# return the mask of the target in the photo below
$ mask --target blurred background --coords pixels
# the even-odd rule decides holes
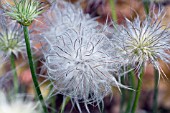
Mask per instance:
[[[138,15],[139,15],[141,20],[142,20],[146,17],[143,2],[142,0],[115,0],[116,5],[115,8],[117,17],[117,21],[119,24],[123,24],[125,17],[133,21],[134,18]],[[112,17],[111,14],[111,9],[109,0],[81,0],[81,2],[77,0],[68,0],[66,1],[71,2],[76,5],[78,1],[79,2],[85,13],[90,14],[92,18],[93,17],[99,17],[98,21],[103,24],[106,22],[107,15],[109,20],[110,21]],[[151,111],[153,99],[154,77],[154,70],[152,65],[150,64],[149,63],[146,69],[143,81],[141,96],[139,102],[139,111],[136,113],[152,113]],[[167,78],[163,77],[162,76],[158,86],[159,88],[158,101],[159,113],[170,113],[170,70],[167,65],[170,65],[160,61],[160,62],[165,73],[167,77]],[[26,59],[20,56],[20,57],[16,59],[17,71],[19,78],[20,87],[20,91],[24,91],[29,94],[34,94],[34,91],[32,82],[31,75],[28,64]],[[104,99],[104,109],[105,113],[121,113],[120,108],[121,101],[122,95],[120,92],[113,88],[113,96],[112,98],[109,96]],[[12,81],[10,69],[10,64],[9,62],[5,62],[1,67],[0,74],[1,77],[0,82],[0,87],[4,89],[10,90],[12,87]],[[152,0],[151,7],[155,5],[157,9],[159,5],[160,6],[165,8],[166,13],[165,17],[163,21],[163,24],[168,25],[170,22],[170,0]],[[34,54],[36,66],[37,68],[37,72],[38,74],[42,65],[41,61],[43,61],[42,53],[38,51],[37,50]],[[59,95],[55,97],[56,101],[56,108],[59,109],[63,99],[63,95]],[[49,91],[50,90],[45,87],[48,85],[48,81],[46,84],[42,84],[41,87],[44,97],[46,97]],[[69,113],[72,108],[72,105],[70,101],[66,106],[65,113]],[[90,111],[93,113],[99,113],[98,107],[89,106]],[[130,101],[126,95],[127,98],[123,98],[125,103],[121,109],[123,110],[126,109],[126,101]],[[76,107],[74,107],[71,113],[79,113],[77,108]],[[34,47],[41,48],[41,44],[35,43]],[[40,0],[45,3],[49,5],[50,8],[50,2],[46,0]],[[82,107],[83,113],[88,113],[85,109],[82,103]],[[39,77],[39,82],[41,83],[44,79],[44,78]],[[129,92],[128,89],[126,92]],[[126,93],[123,96],[125,97]],[[8,72],[8,74],[5,73]],[[6,0],[9,1],[11,0]]]

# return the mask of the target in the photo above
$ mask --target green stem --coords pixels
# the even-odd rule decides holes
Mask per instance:
[[[36,75],[36,73],[33,61],[31,49],[30,44],[29,36],[28,27],[27,26],[23,26],[24,34],[25,41],[26,45],[27,52],[29,63],[30,68],[31,72],[34,85],[38,98],[40,101],[42,105],[44,112],[44,113],[48,113],[48,111],[45,104],[41,91],[39,87],[38,81]]]
[[[129,96],[130,94],[129,99],[127,105],[127,107],[125,113],[130,113],[131,108],[133,103],[131,102],[133,102],[134,92],[135,91],[131,90]],[[134,71],[131,71],[129,76],[130,80],[130,84],[132,89],[136,88],[135,87],[135,78]]]
[[[157,104],[158,92],[158,85],[159,77],[159,73],[157,69],[155,69],[155,81],[153,82],[155,82],[154,86],[154,90],[153,103],[153,113],[157,113],[157,106],[158,108]]]
[[[12,53],[10,57],[11,67],[11,68],[13,72],[13,77],[14,89],[15,93],[18,93],[19,86],[18,83],[18,78],[16,70],[15,59],[15,55]]]
[[[140,78],[138,78],[138,84],[136,89],[135,98],[133,104],[131,113],[135,113],[135,112],[137,108],[140,95],[141,92],[142,82],[143,77],[144,73],[144,67],[142,67],[140,75]]]
[[[52,100],[52,108],[56,108],[56,97],[53,97]],[[56,113],[55,109],[54,111],[53,109],[51,113]]]
[[[98,106],[100,113],[105,113],[104,106],[103,100],[102,102],[100,102]]]
[[[150,2],[150,0],[143,0],[144,8],[147,15],[149,14]]]
[[[116,22],[117,22],[117,18],[115,6],[115,0],[109,0],[111,8],[112,19]]]
[[[65,106],[67,105],[70,100],[70,97],[66,97],[63,101],[62,105],[60,107],[60,113],[64,113]]]
[[[121,97],[120,109],[120,113],[123,113],[123,108],[125,101],[125,96],[126,98],[125,91],[124,89],[121,89],[121,94],[122,92]],[[121,79],[121,83],[124,84],[124,76],[122,76]]]
[[[51,101],[52,105],[51,104],[52,108],[56,108],[56,99],[57,99],[55,95],[52,99],[51,97]],[[50,86],[50,91],[49,93],[48,96],[51,92],[52,89],[53,91],[53,85]],[[52,109],[51,113],[56,113],[56,110],[54,109]]]

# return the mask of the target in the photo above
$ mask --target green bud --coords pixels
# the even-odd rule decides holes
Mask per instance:
[[[17,21],[24,26],[28,26],[31,25],[31,24],[36,17],[44,11],[43,8],[44,10],[44,8],[40,2],[36,0],[14,0],[14,5],[9,4],[11,3],[6,3],[2,6],[7,10],[5,10],[7,15],[11,17],[12,19]]]

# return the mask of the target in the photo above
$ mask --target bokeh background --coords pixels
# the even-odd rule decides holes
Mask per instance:
[[[118,22],[119,24],[123,24],[125,18],[127,18],[133,21],[134,18],[138,15],[142,21],[146,16],[142,0],[116,0],[116,4],[115,8],[117,16]],[[139,102],[139,111],[136,113],[152,113],[151,111],[153,99],[154,79],[154,70],[152,65],[150,64],[149,63],[146,69],[143,81],[141,96]],[[100,17],[96,20],[103,24],[107,21],[106,20],[107,16],[110,22],[111,20],[111,9],[110,5],[109,0],[81,0],[81,7],[83,8],[84,12],[90,14],[92,18],[93,17]],[[165,64],[164,62],[160,61],[160,62],[165,73],[167,77],[162,76],[160,80],[158,85],[159,89],[158,102],[158,108],[160,113],[170,113],[170,70],[168,66],[170,66],[169,64]],[[19,78],[20,87],[20,91],[24,91],[29,94],[35,94],[31,77],[31,75],[28,64],[27,63],[27,59],[20,56],[16,59],[17,71]],[[120,108],[121,98],[122,94],[116,89],[113,88],[113,96],[112,98],[109,96],[104,99],[105,108],[104,109],[105,113],[120,113]],[[10,69],[10,64],[9,62],[5,62],[5,63],[1,65],[0,76],[1,76],[0,83],[0,87],[9,90],[12,88],[12,81]],[[163,20],[163,24],[168,25],[170,22],[170,0],[154,0],[156,1],[151,4],[151,8],[154,7],[157,9],[159,6],[163,7],[166,12],[165,18]],[[34,57],[37,69],[37,73],[41,72],[40,71],[40,67],[42,66],[43,56],[41,52],[35,50],[34,55]],[[56,108],[59,109],[63,99],[63,95],[59,95],[52,99],[56,99]],[[49,91],[49,89],[45,87],[48,85],[48,81],[47,83],[41,85],[41,89],[43,93],[44,97],[46,97]],[[72,105],[70,101],[66,106],[65,113],[69,113],[72,108]],[[94,113],[99,113],[98,107],[90,106],[89,105],[90,110]],[[36,48],[41,49],[41,44],[37,43],[33,44]],[[40,0],[49,6],[46,8],[50,7],[50,2],[49,2],[45,0]],[[68,0],[66,1],[71,2],[76,5],[76,4],[78,0]],[[76,108],[77,107],[73,108],[72,113],[78,113],[78,109]],[[39,77],[39,82],[42,83],[44,80],[44,78]],[[83,106],[83,103],[82,106],[83,113],[87,112]],[[128,97],[123,99],[126,101],[130,101]],[[121,109],[126,109],[126,108],[125,104]],[[12,0],[6,0],[11,2],[12,5]],[[36,38],[35,41],[36,43]]]

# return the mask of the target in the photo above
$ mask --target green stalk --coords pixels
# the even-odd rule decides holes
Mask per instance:
[[[16,70],[15,59],[15,55],[12,53],[10,57],[11,67],[11,68],[13,72],[13,78],[14,88],[14,92],[17,93],[18,93],[19,86],[18,83],[18,78]]]
[[[45,104],[41,91],[39,87],[38,81],[36,75],[36,73],[33,61],[31,49],[30,44],[29,36],[28,27],[27,26],[23,26],[24,35],[26,46],[27,52],[29,63],[30,68],[31,72],[34,85],[38,98],[42,105],[44,112],[44,113],[48,113],[48,111]]]
[[[52,99],[51,97],[51,102],[52,106],[51,104],[52,108],[56,108],[56,99],[57,99],[55,95]],[[52,89],[53,91],[53,85],[50,86],[50,91],[48,95],[50,95],[51,91]],[[56,113],[56,110],[54,109],[50,112],[52,113]]]
[[[100,102],[98,106],[100,113],[105,113],[104,106],[103,100],[102,102]]]
[[[159,77],[159,73],[157,69],[155,69],[155,81],[153,82],[155,82],[154,86],[154,90],[153,103],[153,113],[157,113],[157,109],[158,107],[157,103],[158,95],[158,85]]]
[[[115,7],[115,0],[109,0],[111,8],[112,19],[116,22],[117,22],[117,17]]]
[[[133,102],[134,92],[135,91],[131,90],[129,96],[130,94],[129,99],[127,105],[127,107],[125,113],[130,113],[131,108],[133,103],[131,102]],[[130,84],[132,89],[135,89],[135,78],[134,71],[131,71],[130,74],[129,79],[130,77]]]
[[[133,103],[132,110],[130,113],[135,113],[135,112],[137,108],[140,95],[141,92],[142,82],[143,77],[144,73],[144,67],[142,67],[140,75],[140,78],[138,78],[138,84],[136,89],[135,98]]]
[[[64,113],[65,106],[67,105],[70,100],[70,97],[66,97],[63,101],[62,105],[60,107],[60,113]]]
[[[150,0],[143,0],[144,10],[145,8],[145,12],[148,16],[149,12],[150,4]]]
[[[52,100],[52,108],[56,108],[56,97],[53,97]],[[56,113],[55,109],[54,111],[53,109],[51,113]]]
[[[124,93],[126,93],[124,89],[121,89],[121,94],[122,92],[121,96],[120,109],[120,113],[123,113],[123,108],[125,101],[126,94]],[[124,84],[124,76],[122,76],[121,79],[121,83]]]

